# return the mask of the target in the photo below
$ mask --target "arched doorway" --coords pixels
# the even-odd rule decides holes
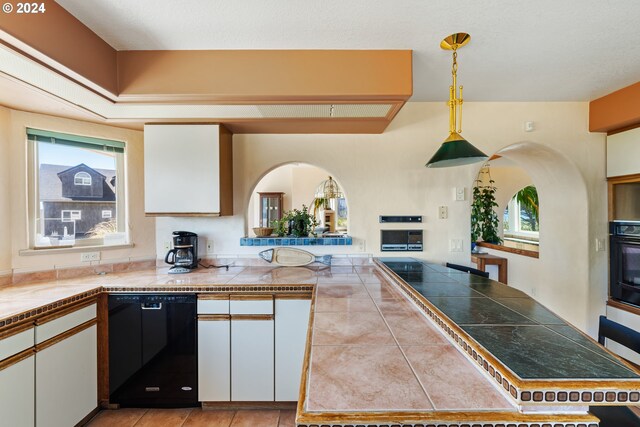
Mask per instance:
[[[584,179],[574,163],[563,154],[546,145],[530,142],[520,142],[506,147],[496,152],[493,158],[504,158],[509,161],[510,167],[520,168],[525,178],[521,183],[511,174],[491,173],[497,187],[506,189],[502,198],[497,191],[496,201],[504,209],[505,202],[520,188],[531,183],[536,187],[543,210],[539,220],[539,237],[540,249],[539,258],[525,257],[512,253],[489,250],[493,254],[506,257],[509,263],[509,285],[521,289],[567,320],[585,330],[591,330],[596,321],[599,308],[602,304],[601,293],[592,287],[590,281],[589,200]],[[500,164],[500,159],[494,162]]]
[[[310,164],[297,162],[281,165],[265,173],[257,183],[251,192],[249,199],[247,213],[247,227],[251,236],[254,227],[271,227],[274,219],[279,219],[288,212],[295,209],[302,210],[304,205],[317,219],[319,224],[317,230],[318,234],[327,233],[346,234],[348,227],[348,208],[346,196],[344,190],[337,179],[324,169]],[[320,200],[322,192],[328,181],[333,181],[340,193],[328,194],[324,200]],[[324,214],[325,210],[334,216],[329,220]],[[271,201],[264,201],[268,196]]]

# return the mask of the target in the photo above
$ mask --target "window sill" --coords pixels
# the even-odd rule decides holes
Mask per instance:
[[[477,242],[477,246],[495,250],[500,251],[521,255],[534,258],[539,258],[539,253],[534,251],[527,250],[507,247],[490,243],[484,242]]]
[[[70,247],[49,248],[49,247],[41,249],[25,249],[19,250],[19,256],[47,255],[65,253],[74,253],[94,251],[116,250],[120,249],[133,248],[134,244],[130,242],[129,244],[111,245],[78,246]]]

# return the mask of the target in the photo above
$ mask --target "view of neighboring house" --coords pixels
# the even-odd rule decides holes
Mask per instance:
[[[115,170],[94,169],[82,163],[72,167],[61,165],[41,164],[39,169],[40,227],[44,236],[53,236],[83,238],[96,224],[116,218]]]

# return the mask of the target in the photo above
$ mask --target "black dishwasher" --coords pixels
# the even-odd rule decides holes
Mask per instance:
[[[179,294],[111,294],[108,301],[109,311],[109,381],[110,403],[126,407],[189,407],[198,406],[197,391],[197,333],[196,296]]]

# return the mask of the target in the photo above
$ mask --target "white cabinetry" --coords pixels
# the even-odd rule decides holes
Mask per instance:
[[[212,296],[199,296],[198,305],[198,399],[205,402],[224,401],[230,401],[231,397],[231,325],[229,313],[229,296],[214,295]]]
[[[227,129],[220,125],[191,124],[187,125],[162,125],[154,124],[144,126],[144,166],[145,188],[145,211],[147,215],[158,216],[216,216],[233,214],[232,181],[232,158],[231,135]]]
[[[607,137],[607,172],[606,170],[607,177],[612,177],[636,174],[640,173],[640,137],[640,128],[630,130],[611,135]]]
[[[0,424],[15,427],[32,427],[35,423],[34,411],[35,399],[35,372],[34,363],[35,357],[33,352],[34,338],[34,327],[28,329],[0,340],[0,415],[1,419]]]
[[[276,296],[275,305],[275,401],[294,401],[298,400],[309,321],[310,299],[281,299]]]
[[[273,297],[269,295],[257,295],[255,296],[231,296],[230,306],[231,318],[231,397],[233,401],[274,401],[274,336]]]
[[[42,324],[36,322],[35,393],[35,408],[36,426],[41,427],[65,427],[76,425],[94,410],[97,406],[97,330],[95,317],[96,307],[94,304],[50,321],[44,319]]]

